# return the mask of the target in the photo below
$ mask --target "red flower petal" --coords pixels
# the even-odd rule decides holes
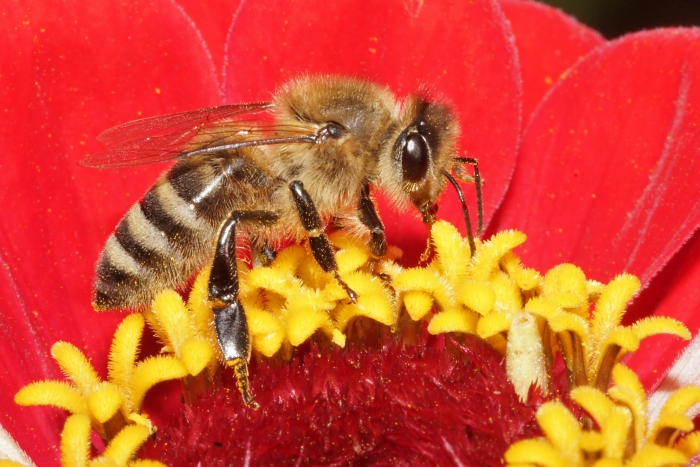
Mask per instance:
[[[541,100],[563,73],[591,50],[605,42],[600,34],[558,10],[534,1],[516,0],[499,0],[503,11],[510,23],[516,41],[523,85],[523,115],[525,124]]]
[[[571,261],[583,267],[589,277],[607,282],[616,273],[627,271],[639,275],[645,285],[692,234],[700,222],[700,184],[696,183],[699,162],[696,153],[700,143],[700,133],[696,131],[700,114],[695,108],[700,102],[700,93],[695,72],[700,63],[696,42],[700,33],[693,30],[659,30],[628,36],[596,50],[569,72],[538,109],[525,133],[518,168],[502,210],[499,228],[517,227],[527,233],[529,238],[522,251],[525,261],[543,271],[561,261]]]
[[[685,244],[657,276],[653,278],[648,289],[641,292],[626,315],[626,321],[630,322],[637,318],[648,315],[652,311],[655,316],[670,316],[683,322],[695,337],[700,327],[700,257],[700,236],[696,231],[689,242]],[[688,342],[671,336],[660,335],[650,337],[642,342],[639,350],[630,356],[626,362],[640,377],[640,379],[650,391],[656,388]]]
[[[0,230],[0,256],[3,268],[0,283],[2,302],[0,353],[5,354],[0,381],[1,422],[40,465],[56,464],[58,439],[55,410],[17,409],[12,399],[19,387],[33,380],[60,376],[48,354],[51,344],[58,339],[68,340],[85,349],[90,342],[108,343],[120,314],[96,316],[89,304],[94,264],[105,240],[118,220],[153,182],[162,166],[127,170],[95,171],[76,166],[78,161],[102,148],[95,140],[96,134],[112,125],[132,118],[218,104],[218,92],[213,68],[189,22],[169,1],[146,4],[55,2],[23,9],[16,3],[9,4],[4,17],[8,23],[0,34],[1,63],[10,64],[0,76],[0,100],[5,111],[0,133],[0,147],[3,154],[0,173],[0,202],[5,213]],[[106,349],[92,345],[87,351],[100,371],[106,368]]]
[[[682,319],[695,334],[700,324],[695,312],[698,307],[696,293],[697,264],[700,253],[694,242],[679,252],[680,247],[693,235],[700,223],[700,187],[697,183],[700,112],[696,110],[700,104],[700,83],[696,77],[700,59],[700,49],[696,44],[700,33],[694,30],[660,30],[631,35],[604,46],[587,57],[562,80],[537,110],[525,134],[519,167],[503,208],[499,226],[521,228],[530,236],[521,253],[527,263],[544,270],[559,262],[571,261],[583,267],[589,277],[606,281],[619,272],[628,271],[638,275],[646,286],[658,274],[649,291],[642,293],[627,317],[628,321],[654,313]],[[657,337],[644,344],[631,362],[648,386],[659,378],[683,345],[675,338]],[[680,256],[668,265],[674,255]]]
[[[225,57],[225,49],[229,30],[236,12],[243,0],[210,0],[206,1],[196,0],[177,0],[176,4],[180,5],[191,20],[204,41],[210,54],[214,65],[219,75],[223,72]]]
[[[275,88],[288,79],[303,73],[328,73],[360,76],[387,84],[401,97],[422,83],[428,83],[440,94],[448,98],[460,114],[463,133],[461,151],[479,159],[488,187],[485,193],[485,208],[488,219],[504,193],[514,159],[520,123],[520,92],[518,70],[510,31],[497,4],[484,0],[465,2],[415,2],[372,0],[367,2],[311,0],[291,1],[246,3],[234,21],[228,46],[229,53],[225,87],[227,100],[231,102],[265,100]],[[426,229],[411,216],[392,217],[390,208],[379,208],[384,217],[390,242],[404,248],[414,259],[425,247]],[[455,194],[451,193],[442,201],[441,212],[454,223],[463,225]],[[473,189],[466,189],[473,207]]]

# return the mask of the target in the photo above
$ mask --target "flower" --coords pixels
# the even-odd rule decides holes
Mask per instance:
[[[698,200],[694,151],[696,144],[696,30],[668,30],[639,33],[610,43],[551,9],[527,2],[504,0],[499,4],[485,0],[452,4],[421,2],[307,2],[248,2],[241,6],[220,2],[218,15],[207,14],[198,2],[102,3],[98,5],[34,3],[10,5],[3,15],[2,62],[13,65],[0,73],[0,99],[5,117],[0,132],[3,150],[0,197],[5,214],[0,224],[0,329],[3,360],[0,369],[1,424],[40,465],[55,465],[63,419],[50,409],[17,409],[11,399],[20,387],[35,380],[60,378],[49,351],[55,341],[69,341],[89,356],[96,369],[106,368],[108,342],[122,315],[93,313],[89,302],[93,265],[106,238],[128,207],[137,200],[164,168],[155,166],[97,172],[75,166],[77,161],[101,149],[94,136],[112,125],[135,118],[231,102],[264,99],[282,81],[301,72],[351,73],[386,83],[401,95],[423,81],[450,100],[461,115],[462,149],[479,160],[486,179],[485,206],[490,231],[518,227],[530,238],[522,254],[528,265],[543,269],[565,261],[575,261],[589,276],[605,282],[624,270],[639,276],[645,289],[635,303],[634,316],[667,315],[682,319],[694,333],[697,329],[696,299]],[[380,204],[389,239],[405,251],[408,265],[415,261],[425,245],[424,227]],[[659,337],[655,345],[640,349],[641,360],[630,360],[648,387],[653,386],[677,353],[677,345]],[[460,215],[454,195],[447,194],[440,213],[457,224]],[[156,406],[165,396],[153,399],[155,424],[167,415]]]
[[[670,397],[653,423],[648,423],[646,394],[636,374],[625,366],[618,364],[612,370],[614,384],[606,393],[593,387],[578,387],[571,392],[572,399],[587,412],[582,423],[562,402],[552,401],[542,404],[537,412],[537,419],[546,437],[519,441],[512,445],[504,456],[509,465],[521,465],[525,463],[554,466],[611,465],[634,467],[639,466],[651,466],[686,465],[698,451],[698,431],[684,437],[678,436],[693,429],[693,421],[687,414],[692,406],[700,400],[700,386],[687,386],[678,390]]]

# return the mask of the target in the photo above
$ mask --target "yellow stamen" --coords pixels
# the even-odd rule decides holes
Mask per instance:
[[[136,314],[128,315],[120,324],[114,336],[110,350],[108,365],[108,379],[118,386],[124,392],[128,393],[129,383],[131,381],[133,369],[135,365],[140,345],[140,340],[143,333],[144,321],[140,315]]]
[[[511,446],[504,456],[510,467],[524,464],[545,465],[559,465],[560,459],[565,459],[566,466],[577,467],[615,465],[629,467],[685,465],[689,458],[700,451],[700,434],[695,432],[676,443],[677,434],[693,430],[693,424],[687,413],[691,407],[700,401],[700,388],[686,387],[675,392],[664,407],[660,416],[647,432],[646,399],[643,388],[636,375],[626,367],[617,364],[612,373],[615,384],[609,391],[609,395],[594,387],[578,387],[571,392],[571,398],[589,414],[599,428],[594,430],[592,423],[579,422],[561,402],[549,402],[542,405],[537,414],[538,421],[545,435],[545,439],[519,441]]]
[[[31,384],[21,389],[15,397],[17,403],[23,405],[50,405],[64,409],[74,414],[85,416],[96,433],[107,443],[126,426],[138,420],[147,420],[139,414],[141,403],[146,392],[156,383],[168,379],[185,377],[186,373],[181,363],[171,357],[157,356],[138,363],[135,361],[144,325],[144,318],[137,313],[126,317],[117,329],[110,351],[109,360],[109,377],[107,382],[100,381],[95,370],[84,355],[73,345],[63,342],[56,343],[52,349],[52,353],[72,383],[53,381],[45,381]],[[73,421],[69,433],[83,422]],[[151,433],[150,423],[145,422],[141,424]]]
[[[185,377],[187,373],[182,363],[177,359],[171,356],[164,355],[160,356],[147,358],[143,361],[138,363],[134,369],[130,386],[131,390],[130,407],[133,411],[139,412],[146,392],[157,383],[172,379],[177,379]]]
[[[90,456],[90,445],[89,441],[90,433],[90,420],[86,415],[80,414],[75,414],[68,418],[65,423],[61,436],[61,465],[64,467],[87,467]]]
[[[74,414],[89,414],[87,403],[78,389],[66,382],[58,381],[42,381],[32,383],[22,388],[15,396],[15,402],[20,405],[26,406],[43,405],[51,406],[63,409]]]
[[[665,455],[669,465],[700,450],[700,436],[692,434],[677,442],[680,435],[693,429],[687,410],[700,399],[700,388],[685,388],[669,400],[651,429],[646,428],[646,396],[634,373],[616,364],[625,353],[636,350],[641,339],[664,332],[688,339],[690,334],[683,324],[669,318],[647,318],[631,326],[620,325],[627,304],[641,287],[638,278],[622,273],[606,285],[590,279],[574,264],[561,264],[542,274],[525,266],[513,250],[527,239],[523,233],[514,230],[501,232],[486,241],[477,240],[473,257],[468,243],[454,226],[440,220],[432,226],[431,239],[436,255],[426,266],[405,269],[395,261],[402,253],[391,246],[385,258],[372,257],[365,242],[341,230],[328,236],[335,247],[339,276],[358,296],[354,303],[335,276],[320,269],[307,244],[284,248],[270,265],[251,268],[238,260],[239,298],[246,313],[252,348],[256,356],[289,358],[293,348],[313,337],[344,347],[349,329],[358,329],[371,320],[414,341],[426,322],[429,333],[474,333],[506,356],[507,373],[521,399],[526,399],[533,383],[548,391],[555,353],[559,350],[564,360],[573,399],[590,414],[580,422],[560,403],[544,403],[537,415],[547,439],[525,440],[511,446],[505,457],[511,465],[582,466],[651,466]],[[160,465],[149,461],[130,462],[134,452],[152,430],[149,418],[139,412],[147,389],[161,381],[182,377],[188,404],[208,388],[217,376],[222,357],[213,324],[214,318],[208,295],[209,268],[205,267],[196,279],[186,304],[175,290],[162,291],[144,314],[129,315],[117,328],[109,357],[109,379],[103,383],[88,360],[74,345],[58,342],[51,352],[72,383],[45,381],[24,387],[16,396],[17,403],[52,405],[74,413],[66,439],[66,452],[77,465]],[[85,434],[85,420],[110,445],[104,456],[90,461],[70,444]],[[145,318],[164,346],[160,355],[136,362]],[[247,360],[237,359],[229,361],[246,404],[255,408],[248,386]],[[608,390],[611,377],[616,383]]]
[[[80,392],[87,394],[91,392],[100,382],[98,375],[87,359],[78,348],[68,342],[57,342],[52,347],[51,351],[52,355],[67,377],[70,378]]]

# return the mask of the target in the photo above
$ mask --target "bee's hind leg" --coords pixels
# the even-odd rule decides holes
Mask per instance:
[[[223,225],[220,231],[208,285],[208,298],[214,313],[215,327],[218,340],[227,365],[233,368],[237,381],[237,385],[247,406],[255,409],[259,407],[249,392],[247,364],[251,354],[251,340],[244,310],[238,298],[239,287],[236,263],[236,253],[235,230],[239,222],[248,222],[264,224],[272,224],[279,218],[275,213],[267,211],[234,211]]]

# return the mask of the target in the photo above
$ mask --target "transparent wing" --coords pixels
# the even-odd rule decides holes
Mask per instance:
[[[171,133],[190,130],[201,125],[208,125],[242,116],[263,112],[270,108],[272,104],[267,102],[245,104],[227,105],[172,114],[150,117],[127,122],[108,129],[97,136],[97,140],[103,142],[109,146],[137,138],[158,136]]]
[[[112,128],[99,135],[98,139],[110,145],[105,151],[89,156],[81,162],[82,166],[99,168],[132,166],[166,161],[194,154],[234,149],[247,146],[298,142],[303,143],[314,142],[313,133],[305,126],[287,126],[275,125],[266,111],[272,106],[268,103],[231,105],[148,118],[126,123]]]

